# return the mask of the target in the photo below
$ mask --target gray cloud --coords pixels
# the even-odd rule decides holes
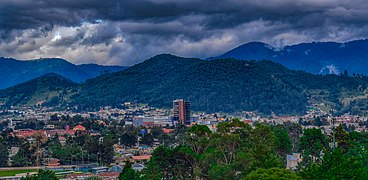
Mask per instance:
[[[170,0],[137,0],[133,1],[117,0],[23,0],[1,0],[0,5],[0,55],[24,59],[29,59],[43,57],[58,57],[65,58],[75,63],[90,63],[132,65],[158,53],[171,53],[183,56],[203,58],[220,54],[231,48],[250,41],[262,41],[275,46],[281,46],[303,42],[320,41],[345,41],[364,38],[368,38],[368,4],[361,0],[348,1],[344,0],[265,0],[261,1],[245,0],[186,0],[182,1]]]

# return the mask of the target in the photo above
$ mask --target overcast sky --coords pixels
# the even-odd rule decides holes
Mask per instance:
[[[93,63],[115,65],[131,65],[161,53],[169,53],[181,56],[204,58],[221,54],[232,48],[251,41],[260,41],[279,47],[286,45],[304,42],[321,41],[336,41],[340,42],[368,38],[368,3],[364,0],[226,0],[81,0],[0,0],[0,56],[11,57],[21,59],[31,59],[43,57],[57,57],[64,58],[76,64],[85,63]]]

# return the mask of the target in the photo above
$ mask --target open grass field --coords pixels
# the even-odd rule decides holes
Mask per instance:
[[[15,170],[0,170],[0,177],[11,176],[15,176],[17,174],[31,172],[37,172],[37,170],[35,169],[19,169]]]

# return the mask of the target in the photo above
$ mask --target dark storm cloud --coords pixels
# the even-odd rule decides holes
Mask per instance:
[[[159,0],[155,1],[145,0],[136,0],[132,1],[120,0],[108,0],[106,1],[96,0],[6,0],[0,3],[0,27],[3,29],[22,29],[39,27],[52,23],[57,25],[70,26],[75,26],[84,21],[93,21],[98,19],[116,21],[134,21],[165,22],[172,21],[183,16],[192,15],[201,15],[206,16],[206,22],[202,22],[208,29],[223,27],[223,28],[240,25],[245,22],[260,19],[274,21],[280,20],[293,22],[297,22],[301,19],[307,22],[311,20],[320,20],[314,18],[317,16],[325,20],[331,20],[337,22],[363,22],[367,20],[367,14],[365,10],[366,3],[355,1],[350,1],[354,4],[346,4],[345,1],[328,1],[324,0],[316,1],[311,1],[277,0],[255,1],[233,0],[226,1],[222,0],[203,0],[199,1],[195,0],[173,1]],[[325,22],[321,22],[311,24],[320,25]]]
[[[158,53],[172,53],[184,56],[206,57],[216,55],[237,45],[251,41],[262,41],[278,46],[302,42],[317,41],[344,41],[368,37],[368,4],[363,0],[348,1],[344,0],[265,0],[261,1],[245,0],[121,0],[1,0],[0,6],[0,55],[19,57],[24,59],[45,56],[54,56],[66,58],[76,63],[95,62],[103,64],[133,64]]]

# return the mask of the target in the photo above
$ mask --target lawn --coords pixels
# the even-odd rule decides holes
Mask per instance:
[[[30,170],[26,169],[21,169],[19,170],[8,170],[0,171],[0,177],[9,176],[15,176],[17,174],[31,172],[36,172],[39,170],[33,169]]]

